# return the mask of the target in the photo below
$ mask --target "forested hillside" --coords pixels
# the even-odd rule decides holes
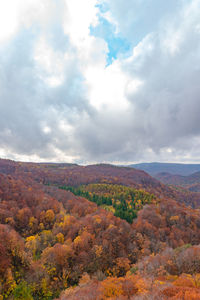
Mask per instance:
[[[81,166],[66,164],[47,164],[19,163],[1,159],[0,167],[0,299],[98,299],[200,299],[200,221],[199,198],[193,198],[193,194],[189,192],[184,201],[179,198],[186,193],[166,186],[142,171],[108,165]],[[191,203],[195,205],[196,209],[191,208]]]
[[[200,172],[196,172],[188,176],[174,175],[173,175],[169,173],[160,173],[155,176],[155,178],[159,180],[165,184],[183,187],[184,188],[190,191],[200,193]]]

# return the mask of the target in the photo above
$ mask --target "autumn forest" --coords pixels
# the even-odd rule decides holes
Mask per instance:
[[[104,164],[85,166],[72,164],[34,163],[24,163],[1,159],[0,164],[0,299],[22,299],[26,300],[39,299],[79,300],[128,299],[142,300],[151,299],[155,300],[174,299],[196,300],[200,298],[200,214],[199,205],[200,193],[190,189],[171,180],[170,184],[160,182],[160,178],[154,178],[143,171],[127,167],[120,167]]]

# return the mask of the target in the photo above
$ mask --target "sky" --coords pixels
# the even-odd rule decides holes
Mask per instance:
[[[0,0],[0,157],[23,161],[35,161],[64,162],[86,164],[104,162],[122,164],[157,161],[166,162],[191,162],[200,163],[200,0],[46,0]]]

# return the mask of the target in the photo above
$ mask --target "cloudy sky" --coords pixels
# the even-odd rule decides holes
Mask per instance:
[[[46,161],[88,163],[103,162],[125,163],[146,161],[185,162],[200,162],[200,0],[36,0],[0,0],[0,157],[28,161]]]

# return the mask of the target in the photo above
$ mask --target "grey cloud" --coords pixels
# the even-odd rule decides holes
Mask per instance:
[[[45,28],[45,36],[49,45],[63,57],[66,52],[70,55],[64,66],[64,78],[62,84],[56,87],[50,87],[42,80],[33,57],[33,51],[35,43],[43,32],[38,26],[21,30],[16,37],[7,44],[0,47],[0,148],[10,149],[13,153],[30,155],[35,154],[47,160],[56,156],[55,147],[67,155],[80,156],[80,162],[89,161],[108,161],[155,160],[184,159],[188,153],[196,157],[200,156],[198,149],[200,138],[200,127],[199,123],[200,107],[200,86],[199,82],[200,74],[200,34],[198,30],[200,5],[185,20],[184,9],[178,9],[181,4],[185,7],[188,1],[164,1],[148,1],[149,7],[143,9],[144,1],[133,1],[109,0],[111,11],[118,21],[121,30],[133,44],[140,38],[144,38],[138,46],[141,54],[121,61],[121,71],[129,76],[133,80],[139,78],[143,83],[136,92],[125,92],[129,105],[129,110],[113,111],[104,109],[96,110],[89,104],[84,76],[80,70],[80,62],[75,49],[66,35],[62,32],[62,24],[56,21],[49,28]],[[179,40],[177,49],[173,54],[169,44],[177,32]],[[42,131],[44,126],[51,128],[46,132]],[[72,128],[65,129],[65,122]],[[137,32],[136,28],[140,28],[141,23],[141,31]],[[167,152],[166,148],[171,148],[171,152]],[[130,11],[130,15],[126,15],[126,11]],[[150,22],[153,17],[154,24]],[[153,12],[156,6],[157,12]],[[60,121],[64,123],[62,128]]]
[[[138,123],[145,129],[143,139],[147,139],[151,148],[155,150],[165,147],[179,147],[181,140],[187,140],[189,144],[192,137],[200,135],[199,117],[200,111],[200,87],[198,78],[200,74],[199,61],[200,34],[195,29],[195,24],[198,25],[198,19],[193,18],[192,23],[188,22],[180,15],[178,28],[174,25],[174,34],[176,34],[176,30],[180,30],[182,40],[179,46],[180,47],[175,54],[172,54],[164,48],[162,43],[166,36],[164,35],[159,36],[153,35],[151,41],[153,51],[146,57],[144,48],[144,58],[139,70],[134,67],[134,60],[130,63],[124,65],[124,69],[128,68],[131,75],[143,79],[144,83],[138,93],[130,96],[129,100],[132,104],[134,108],[138,127]]]
[[[86,150],[86,156],[91,157],[95,160],[107,160],[116,161],[148,159],[152,157],[158,159],[177,159],[184,161],[184,157],[189,156],[193,159],[193,153],[200,156],[200,152],[195,149],[198,145],[198,141],[200,138],[200,126],[199,122],[200,110],[200,86],[199,82],[200,74],[199,58],[200,54],[200,32],[196,29],[199,25],[198,11],[200,13],[200,3],[190,11],[191,7],[186,5],[187,0],[182,8],[176,15],[176,19],[172,13],[172,19],[167,21],[160,26],[159,30],[146,37],[140,46],[142,47],[140,55],[135,57],[131,60],[125,60],[122,64],[122,70],[134,79],[140,79],[143,83],[136,93],[131,93],[127,96],[130,103],[130,112],[117,116],[113,114],[106,115],[102,111],[92,122],[93,128],[90,123],[82,127],[81,133],[79,138],[83,139],[83,144]],[[165,45],[166,40],[170,43],[177,34],[181,38],[177,41],[177,49],[172,50],[168,44]],[[185,14],[189,10],[188,19],[185,19]],[[169,32],[171,32],[171,36],[169,39]],[[170,147],[171,152],[167,152]],[[149,44],[151,47],[149,51]]]
[[[120,32],[127,38],[135,45],[144,37],[148,34],[156,30],[163,21],[166,18],[173,13],[180,9],[181,5],[184,1],[180,0],[175,1],[171,0],[167,1],[161,0],[125,0],[127,1],[119,0],[106,0],[110,8],[111,14],[116,21],[119,27]]]
[[[70,60],[65,67],[64,74],[64,84],[55,88],[48,87],[39,76],[33,53],[34,45],[40,35],[38,29],[33,28],[21,30],[16,37],[7,44],[0,48],[0,109],[1,113],[0,124],[0,148],[7,148],[16,153],[29,155],[36,154],[41,157],[51,157],[55,155],[52,145],[58,147],[65,148],[66,154],[71,145],[68,137],[59,126],[59,123],[62,119],[71,122],[75,119],[77,114],[81,115],[84,110],[89,110],[88,105],[84,96],[84,83],[76,61],[75,57]],[[50,127],[51,132],[47,133],[43,131],[43,124]],[[72,51],[69,46],[69,51]]]

